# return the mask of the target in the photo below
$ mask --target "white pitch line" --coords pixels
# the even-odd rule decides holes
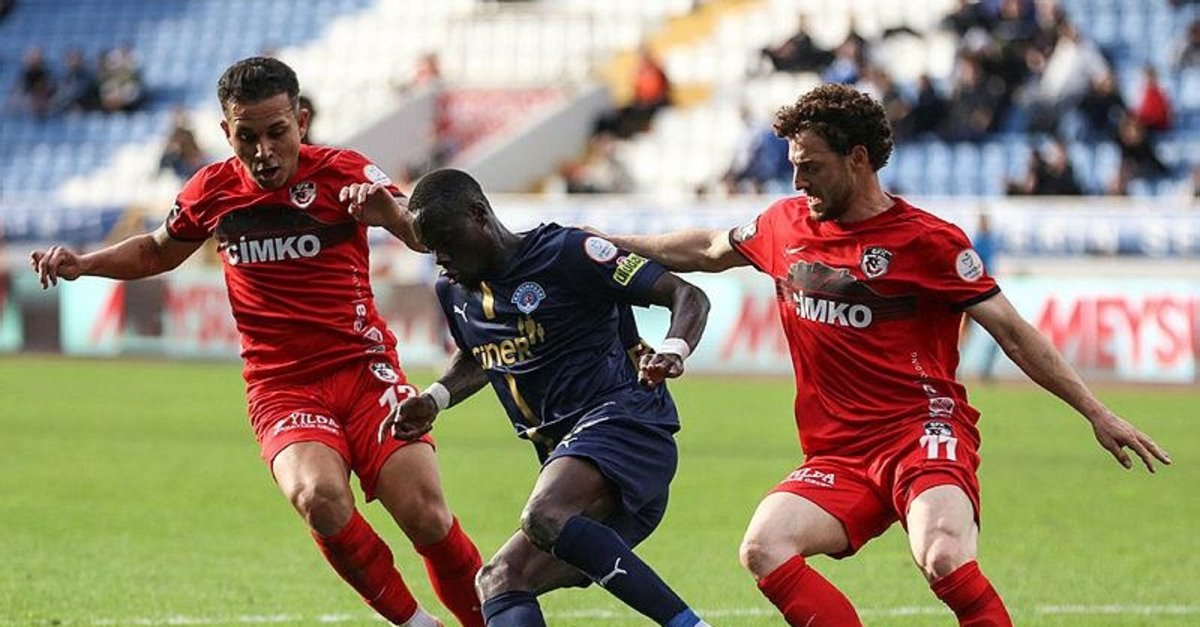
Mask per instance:
[[[219,617],[189,616],[179,615],[156,618],[103,618],[73,621],[69,620],[50,619],[39,621],[17,621],[0,617],[0,625],[47,625],[101,627],[132,626],[183,626],[202,625],[316,623],[327,624],[358,623],[366,621],[383,622],[377,615],[363,613],[359,614],[321,614],[313,616],[293,614],[240,615]],[[1157,605],[1112,604],[1108,605],[1040,605],[1029,609],[1011,608],[1013,615],[1142,616],[1183,616],[1200,615],[1200,605]],[[883,608],[861,608],[858,613],[864,617],[894,617],[940,615],[949,615],[949,610],[942,606],[926,605]],[[601,609],[586,609],[550,612],[545,616],[549,619],[567,619],[595,621],[636,618],[633,612]],[[699,611],[700,616],[716,619],[736,617],[768,617],[776,615],[776,610],[767,608],[727,608]]]

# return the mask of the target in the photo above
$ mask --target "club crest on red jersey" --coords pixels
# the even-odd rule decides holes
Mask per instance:
[[[316,197],[316,185],[311,181],[303,181],[291,187],[290,192],[290,198],[293,204],[301,209],[305,209],[312,204]]]
[[[394,384],[399,382],[399,377],[390,364],[383,362],[375,362],[370,364],[370,370],[374,376],[385,383]]]
[[[869,247],[864,250],[860,266],[866,278],[873,279],[883,276],[888,270],[893,253],[890,251],[881,247]]]

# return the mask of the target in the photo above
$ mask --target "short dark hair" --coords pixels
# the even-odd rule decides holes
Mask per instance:
[[[294,109],[298,107],[299,85],[295,72],[286,64],[275,58],[258,56],[240,60],[226,69],[219,80],[217,94],[224,112],[230,103],[253,103],[267,99],[282,93],[286,93]]]
[[[443,227],[455,217],[465,214],[470,207],[491,208],[478,181],[466,172],[455,169],[437,169],[420,178],[413,189],[408,202],[408,209],[416,214],[416,225],[419,231],[424,232],[432,228]]]
[[[777,112],[774,123],[775,134],[782,138],[794,138],[804,131],[809,130],[822,137],[832,150],[842,155],[848,155],[854,146],[861,145],[866,149],[871,164],[876,172],[887,164],[893,149],[892,132],[883,107],[872,97],[849,86],[838,84],[827,84],[818,87],[801,96],[793,105],[783,107]]]

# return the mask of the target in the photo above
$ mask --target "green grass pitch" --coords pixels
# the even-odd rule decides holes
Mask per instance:
[[[9,357],[0,364],[0,625],[375,624],[368,610],[321,560],[302,523],[278,493],[261,461],[245,418],[237,365]],[[1096,445],[1086,424],[1055,399],[1031,386],[973,386],[970,398],[983,411],[983,520],[980,561],[1021,625],[1200,625],[1200,422],[1200,389],[1100,389],[1101,398],[1156,437],[1172,454],[1176,464],[1156,475],[1122,469]],[[671,384],[682,412],[681,463],[666,521],[638,552],[716,625],[783,625],[737,563],[736,550],[745,524],[762,493],[801,461],[791,416],[791,381],[694,377]],[[486,556],[512,532],[537,468],[529,445],[514,438],[489,391],[442,415],[437,428],[442,469],[451,504]],[[912,566],[901,531],[897,527],[844,563],[818,557],[812,562],[855,601],[868,625],[955,625]],[[648,624],[596,588],[555,592],[542,599],[551,625],[616,626]],[[399,565],[422,602],[443,617],[418,561],[382,508],[372,504],[364,511],[396,551]],[[433,373],[417,372],[415,382],[428,383]]]

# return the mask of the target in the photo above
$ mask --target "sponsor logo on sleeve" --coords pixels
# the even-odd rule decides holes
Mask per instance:
[[[586,239],[584,243],[585,252],[589,258],[598,263],[607,263],[616,257],[618,253],[617,247],[611,242],[603,238],[595,236],[591,236]]]
[[[623,286],[628,286],[636,274],[649,261],[644,257],[632,253],[620,259],[619,259],[613,275],[613,280],[617,283]]]
[[[754,237],[757,233],[757,217],[733,230],[733,240],[738,243],[746,242]]]
[[[399,377],[391,365],[385,362],[374,362],[370,364],[370,370],[374,376],[385,383],[394,384],[399,382]]]
[[[883,276],[888,271],[893,254],[891,251],[881,247],[869,247],[864,250],[860,266],[866,278],[873,279]]]
[[[974,249],[968,248],[959,253],[956,259],[956,269],[958,276],[965,281],[972,282],[979,280],[984,274],[984,266],[982,260],[978,254]]]
[[[295,185],[290,188],[290,198],[292,203],[300,209],[305,209],[311,205],[316,198],[316,185],[311,181],[303,181]]]
[[[367,179],[374,183],[380,183],[386,185],[391,185],[392,181],[388,175],[380,168],[374,164],[369,164],[364,167],[363,172]]]
[[[511,301],[522,313],[527,315],[532,313],[546,297],[544,289],[538,284],[534,282],[525,282],[518,286],[514,292]]]

